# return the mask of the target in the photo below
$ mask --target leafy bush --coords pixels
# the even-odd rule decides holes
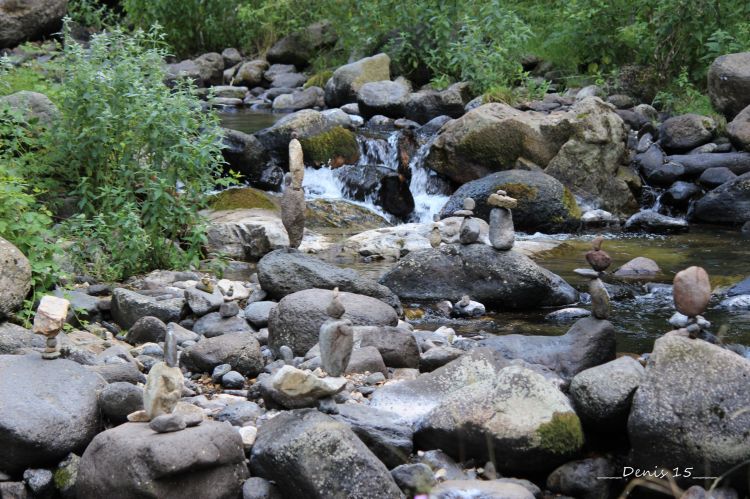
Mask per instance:
[[[61,93],[61,120],[54,130],[53,173],[79,201],[80,214],[66,222],[69,233],[77,239],[73,254],[90,265],[89,271],[114,280],[156,268],[181,267],[198,262],[204,236],[198,212],[221,170],[220,132],[217,116],[202,112],[193,88],[184,83],[171,90],[164,84],[163,51],[158,33],[138,31],[131,35],[115,29],[92,37],[89,50],[66,38],[64,55],[65,71]]]
[[[68,16],[75,22],[85,27],[100,30],[106,27],[115,26],[119,20],[119,16],[112,9],[96,0],[70,0],[68,4]]]

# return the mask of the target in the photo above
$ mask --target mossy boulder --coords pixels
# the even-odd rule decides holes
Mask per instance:
[[[264,191],[250,187],[225,189],[219,193],[212,196],[209,203],[211,209],[217,211],[223,211],[241,209],[260,209],[274,211],[279,211],[280,207],[278,198]]]
[[[335,44],[337,40],[337,36],[331,22],[326,20],[310,25],[279,40],[268,50],[266,57],[270,63],[293,64],[299,68],[306,67],[318,52]]]
[[[300,140],[303,149],[305,164],[310,166],[319,167],[328,164],[332,167],[337,167],[347,164],[354,164],[359,160],[360,152],[356,136],[353,132],[340,126],[331,129],[313,136],[305,137]]]
[[[488,221],[491,207],[487,203],[488,196],[498,190],[504,190],[512,197],[518,199],[518,206],[513,210],[513,218],[516,229],[529,232],[553,232],[570,230],[579,224],[581,211],[571,191],[557,180],[543,172],[519,170],[510,170],[491,174],[463,185],[453,194],[441,211],[441,217],[447,217],[462,207],[463,200],[467,197],[472,197],[476,202],[475,215]]]
[[[356,102],[359,89],[366,83],[386,80],[390,80],[390,58],[383,52],[339,67],[325,85],[325,97],[326,105],[330,108],[339,107],[344,104]]]
[[[549,471],[575,456],[583,446],[584,438],[580,422],[566,396],[552,383],[536,372],[520,365],[513,365],[498,371],[496,375],[466,386],[449,394],[416,424],[415,443],[419,449],[440,449],[457,459],[476,458],[481,461],[492,460],[501,473],[529,473]]]
[[[343,200],[314,199],[307,202],[306,219],[306,226],[315,229],[345,229],[349,231],[358,231],[390,226],[389,222],[378,214],[362,206]]]

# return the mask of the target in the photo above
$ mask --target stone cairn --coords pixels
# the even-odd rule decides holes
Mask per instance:
[[[431,247],[436,249],[440,247],[442,243],[442,236],[439,225],[440,217],[436,213],[433,217],[433,222],[431,230],[429,237],[429,240]]]
[[[455,212],[453,216],[460,216],[464,218],[460,227],[459,238],[460,243],[466,245],[473,244],[478,241],[480,233],[480,225],[478,221],[474,216],[474,210],[476,205],[475,200],[470,197],[464,198],[463,209]]]
[[[37,334],[43,334],[46,338],[46,347],[42,355],[43,358],[49,360],[57,358],[61,355],[58,348],[57,337],[64,325],[66,320],[70,304],[69,300],[50,295],[46,295],[41,300],[35,315],[33,326],[33,332]]]
[[[600,277],[611,264],[611,258],[601,247],[604,240],[602,236],[597,236],[592,242],[592,249],[586,253],[585,257],[592,269],[576,269],[575,272],[579,275],[590,278],[589,285],[589,293],[591,297],[592,307],[592,313],[595,318],[603,320],[608,319],[610,312],[610,297]]]
[[[497,192],[490,195],[487,200],[488,205],[493,207],[490,212],[489,221],[489,238],[490,242],[495,249],[505,251],[512,249],[514,242],[515,235],[511,209],[517,207],[517,200],[509,196],[502,190],[498,190]]]
[[[303,239],[305,220],[305,212],[306,208],[303,188],[304,172],[304,158],[301,144],[294,135],[289,144],[289,168],[290,172],[285,175],[284,180],[285,186],[281,201],[281,218],[289,238],[289,247],[295,249],[299,247]]]
[[[321,363],[323,370],[333,377],[341,376],[347,368],[353,349],[353,330],[351,321],[347,319],[342,319],[345,309],[339,298],[339,291],[337,287],[333,291],[332,299],[325,311],[329,317],[320,327],[319,340]]]
[[[702,267],[693,266],[676,273],[673,283],[673,296],[675,307],[682,317],[672,317],[669,322],[678,328],[686,330],[690,338],[698,338],[701,332],[706,332],[711,323],[701,315],[705,312],[711,297],[711,287],[708,274]]]

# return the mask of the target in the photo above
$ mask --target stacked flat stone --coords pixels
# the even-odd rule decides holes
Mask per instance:
[[[711,297],[711,287],[708,273],[701,267],[693,266],[676,273],[673,283],[673,296],[675,307],[679,313],[687,317],[679,325],[687,331],[690,338],[696,339],[702,331],[710,327],[710,323],[701,315],[705,312]]]
[[[304,161],[301,143],[294,137],[289,144],[289,168],[290,172],[285,175],[284,180],[285,187],[281,202],[281,214],[282,222],[289,237],[289,247],[297,249],[302,241],[304,233],[306,207],[303,188],[304,172]]]
[[[342,319],[345,309],[339,298],[339,291],[337,287],[333,291],[332,299],[325,311],[329,317],[321,326],[319,333],[319,340],[321,363],[323,370],[332,376],[341,376],[348,366],[353,348],[353,333],[352,322],[347,319]]]
[[[46,295],[41,300],[36,312],[33,325],[33,333],[40,334],[46,336],[46,347],[42,355],[43,358],[49,360],[54,359],[60,356],[58,348],[57,336],[64,325],[66,320],[70,304],[69,300],[50,295]]]
[[[489,221],[489,238],[490,242],[495,249],[506,251],[512,249],[514,242],[514,227],[511,210],[517,206],[517,200],[507,195],[506,191],[498,190],[497,192],[490,195],[487,201],[488,205],[493,207],[490,212]]]
[[[599,236],[592,241],[592,250],[586,253],[586,260],[593,269],[576,269],[575,272],[584,277],[590,278],[589,285],[589,293],[591,297],[592,307],[592,314],[595,318],[603,320],[608,319],[611,311],[610,300],[610,296],[599,276],[611,265],[611,259],[609,255],[601,249],[603,238]]]
[[[475,219],[473,210],[475,209],[476,204],[473,198],[468,197],[464,199],[463,205],[463,209],[455,212],[453,216],[460,216],[464,218],[460,227],[459,238],[460,243],[466,245],[473,244],[477,242],[479,238],[481,228],[479,222]]]

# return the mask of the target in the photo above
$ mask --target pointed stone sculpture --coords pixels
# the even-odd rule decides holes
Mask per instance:
[[[474,213],[473,211],[476,204],[473,198],[468,197],[464,199],[463,209],[455,212],[454,215],[464,217],[460,227],[459,238],[461,244],[467,245],[476,243],[479,238],[480,232],[480,226],[477,220],[473,217]]]
[[[590,279],[589,284],[589,293],[591,297],[592,307],[592,314],[595,318],[603,320],[608,319],[611,311],[610,298],[609,294],[600,277],[603,271],[607,269],[611,263],[611,259],[607,253],[601,250],[601,246],[604,239],[598,235],[592,242],[592,250],[586,253],[585,257],[592,269],[580,268],[582,269],[575,269],[575,273],[582,276]]]
[[[608,319],[611,311],[609,294],[602,281],[598,277],[591,280],[589,284],[589,293],[591,297],[592,307],[592,313],[595,318],[603,320]]]
[[[149,421],[161,415],[172,413],[180,400],[183,386],[183,375],[177,364],[176,342],[172,330],[168,330],[166,335],[164,348],[165,352],[164,357],[165,361],[155,364],[149,372],[144,392],[144,410]]]
[[[511,209],[516,207],[517,203],[516,199],[507,196],[505,191],[500,190],[489,196],[487,202],[492,208],[489,218],[489,238],[490,242],[495,249],[506,251],[512,249],[514,242],[514,228]]]
[[[438,223],[433,223],[429,238],[429,241],[432,248],[439,248],[442,242],[442,237],[440,229]]]
[[[295,136],[289,143],[289,166],[290,172],[285,175],[284,180],[285,187],[281,202],[281,214],[282,222],[289,236],[289,248],[298,248],[302,241],[304,233],[305,213],[306,208],[304,194],[302,187],[304,178],[304,166],[302,146]]]
[[[41,299],[35,315],[32,332],[46,336],[46,347],[42,355],[43,358],[50,360],[59,357],[60,353],[58,349],[57,336],[64,325],[67,317],[70,303],[67,299],[57,297],[50,295],[46,295]]]
[[[319,336],[319,343],[321,355],[321,363],[323,370],[332,376],[341,376],[348,366],[353,347],[353,330],[351,321],[347,319],[341,319],[345,312],[345,309],[339,298],[339,289],[334,288],[332,300],[325,311],[329,317],[321,326]]]

